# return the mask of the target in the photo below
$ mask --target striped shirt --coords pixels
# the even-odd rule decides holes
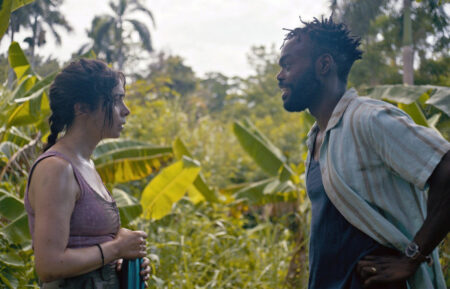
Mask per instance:
[[[342,97],[336,106],[328,122],[320,152],[320,159],[322,178],[325,190],[331,202],[350,223],[382,245],[398,249],[403,252],[423,223],[426,216],[426,197],[427,181],[445,153],[450,150],[450,144],[432,129],[416,125],[407,114],[394,106],[385,102],[364,97],[358,97],[355,89],[349,89]],[[446,288],[438,257],[438,253],[435,249],[432,254],[435,264],[431,267],[423,263],[414,275],[408,279],[410,289],[435,288]],[[319,129],[316,122],[308,135],[307,144],[309,151],[306,163],[308,169],[314,140]]]

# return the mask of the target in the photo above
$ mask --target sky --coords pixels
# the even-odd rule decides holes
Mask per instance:
[[[147,0],[143,1],[152,12],[157,26],[153,27],[149,19],[142,14],[136,14],[134,18],[146,22],[150,27],[153,45],[156,51],[164,51],[171,54],[181,56],[187,65],[191,67],[197,75],[201,76],[208,72],[220,72],[228,76],[247,76],[253,72],[247,61],[247,55],[250,51],[251,46],[262,45],[280,47],[285,33],[281,28],[294,28],[300,26],[299,15],[304,20],[310,20],[314,17],[329,16],[329,0]],[[72,53],[77,50],[81,45],[89,42],[86,31],[90,26],[95,15],[109,14],[108,0],[66,0],[60,9],[75,30],[70,34],[62,33],[62,46],[55,46],[52,41],[48,41],[46,45],[38,50],[38,54],[45,56],[52,55],[62,62],[68,61]],[[0,53],[7,51],[7,42],[4,38],[0,44]],[[25,38],[19,35],[18,40]]]

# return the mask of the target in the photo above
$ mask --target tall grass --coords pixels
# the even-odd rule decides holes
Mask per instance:
[[[283,219],[274,222],[257,218],[256,222],[252,223],[253,228],[248,228],[245,217],[234,217],[230,215],[230,207],[223,205],[200,204],[194,205],[187,201],[182,201],[176,205],[172,214],[156,222],[138,224],[149,234],[150,252],[154,270],[150,284],[150,288],[281,288],[285,287],[285,279],[294,245],[294,233],[289,230]]]

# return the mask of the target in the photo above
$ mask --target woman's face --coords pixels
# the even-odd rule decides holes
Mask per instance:
[[[130,114],[130,111],[124,102],[125,92],[123,85],[123,81],[120,79],[118,84],[112,91],[113,102],[112,105],[112,123],[108,123],[108,121],[105,117],[105,111],[103,106],[99,105],[98,109],[94,112],[95,124],[101,133],[101,138],[118,138],[123,128],[126,121],[126,117]]]

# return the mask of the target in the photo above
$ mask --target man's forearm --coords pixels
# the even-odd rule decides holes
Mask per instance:
[[[427,216],[422,226],[417,233],[413,241],[418,244],[421,252],[424,255],[429,255],[433,250],[446,236],[450,229],[450,152],[447,152],[429,179],[430,188],[428,193]]]

